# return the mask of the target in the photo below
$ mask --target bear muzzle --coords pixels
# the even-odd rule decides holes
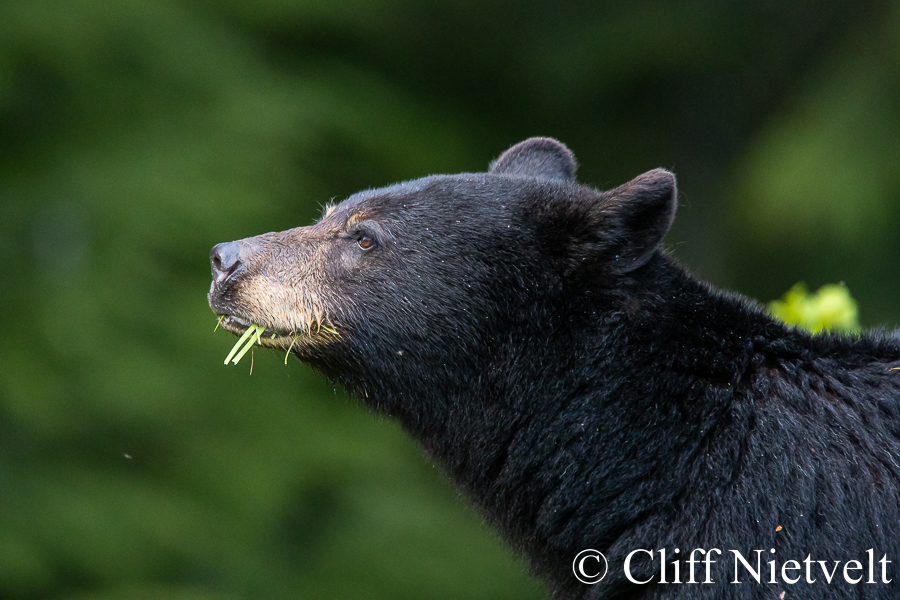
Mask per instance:
[[[305,239],[312,228],[300,228],[286,232],[277,232],[240,240],[217,244],[209,251],[212,281],[208,296],[209,304],[214,313],[220,317],[219,326],[236,335],[241,335],[251,326],[261,327],[261,345],[283,349],[291,348],[297,353],[337,337],[336,325],[328,316],[328,303],[321,293],[322,285],[319,280],[323,269],[313,258],[313,253],[308,251],[316,246]],[[295,271],[278,267],[284,265],[298,266],[307,265]]]

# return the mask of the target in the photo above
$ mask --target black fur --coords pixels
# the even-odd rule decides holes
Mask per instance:
[[[376,410],[398,420],[416,437],[508,540],[528,556],[535,573],[548,581],[556,598],[777,598],[783,590],[797,598],[900,598],[898,584],[795,584],[731,584],[730,550],[763,550],[763,560],[861,560],[869,547],[890,560],[889,577],[900,577],[900,369],[900,340],[897,335],[814,336],[778,323],[745,298],[720,292],[695,279],[657,246],[672,222],[676,201],[674,176],[659,169],[607,193],[574,183],[575,162],[570,152],[556,141],[541,138],[519,144],[498,159],[488,173],[436,176],[359,194],[342,203],[328,218],[340,220],[363,208],[377,246],[336,267],[332,279],[342,298],[339,340],[300,355]],[[621,563],[631,549],[720,548],[713,584],[635,585],[625,580]],[[607,577],[593,588],[577,582],[571,569],[576,553],[588,547],[603,552],[611,563]],[[637,561],[633,573],[641,579],[658,578],[659,562]]]

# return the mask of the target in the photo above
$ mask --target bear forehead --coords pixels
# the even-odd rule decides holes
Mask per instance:
[[[453,206],[445,201],[452,198],[469,209],[489,209],[504,204],[500,200],[511,200],[525,196],[524,191],[539,187],[545,193],[554,196],[572,187],[583,187],[575,183],[531,178],[514,175],[487,173],[483,172],[433,175],[390,185],[361,191],[326,209],[323,219],[334,215],[350,224],[378,216],[379,209],[404,209],[425,204],[431,211],[452,210]],[[440,204],[428,204],[435,201],[444,201]]]

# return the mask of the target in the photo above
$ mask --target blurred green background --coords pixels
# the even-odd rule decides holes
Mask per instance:
[[[544,590],[395,424],[373,417],[300,363],[263,350],[234,368],[221,365],[235,338],[219,331],[207,304],[209,248],[219,242],[311,223],[327,201],[366,188],[432,173],[481,170],[506,147],[531,135],[555,135],[580,158],[580,180],[607,189],[659,165],[677,172],[682,199],[678,219],[666,243],[700,277],[768,302],[802,279],[812,289],[843,280],[859,302],[862,325],[900,325],[900,1],[627,2],[325,0],[3,0],[0,4],[0,430],[0,599],[541,598]]]

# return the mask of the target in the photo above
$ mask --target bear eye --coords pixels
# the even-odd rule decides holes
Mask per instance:
[[[374,246],[375,244],[374,240],[370,236],[364,235],[358,239],[357,243],[360,248],[364,250],[368,250]]]

